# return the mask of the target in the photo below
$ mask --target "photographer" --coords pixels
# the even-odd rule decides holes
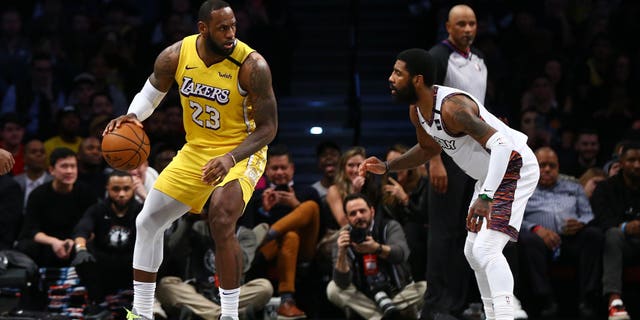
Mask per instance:
[[[366,319],[394,318],[400,316],[415,319],[426,288],[426,281],[413,282],[407,261],[410,252],[401,226],[395,220],[374,219],[375,211],[370,201],[363,194],[350,194],[344,198],[344,210],[349,224],[340,231],[333,253],[334,266],[333,277],[327,288],[327,294],[330,301],[344,310],[353,310]]]

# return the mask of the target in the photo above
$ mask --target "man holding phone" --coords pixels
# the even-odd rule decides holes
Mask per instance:
[[[319,197],[317,191],[309,186],[294,186],[293,178],[294,172],[294,165],[288,150],[284,145],[269,146],[265,173],[270,184],[266,189],[257,191],[253,195],[246,208],[241,224],[251,228],[263,222],[267,223],[270,227],[256,254],[254,265],[261,269],[270,261],[277,260],[278,292],[281,299],[281,304],[277,310],[279,317],[290,319],[306,318],[306,314],[296,306],[294,297],[295,293],[295,279],[299,261],[309,261],[314,257],[318,237],[320,220]]]

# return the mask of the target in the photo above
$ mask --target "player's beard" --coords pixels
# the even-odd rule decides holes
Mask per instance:
[[[417,96],[416,91],[414,86],[410,84],[406,85],[403,89],[395,87],[396,93],[394,99],[396,102],[409,104],[413,104],[417,102]]]
[[[234,46],[230,49],[225,49],[221,46],[217,45],[211,38],[211,37],[208,36],[203,38],[205,38],[205,44],[208,49],[209,50],[215,54],[226,57],[227,56],[228,56],[232,53],[235,46]]]

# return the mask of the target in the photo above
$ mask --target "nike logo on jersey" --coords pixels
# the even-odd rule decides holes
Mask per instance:
[[[186,65],[185,69],[188,70],[194,69],[199,67],[196,66],[192,66]]]

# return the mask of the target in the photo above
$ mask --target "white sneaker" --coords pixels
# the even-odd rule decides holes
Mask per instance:
[[[518,298],[514,295],[513,298],[514,315],[514,319],[519,320],[524,320],[528,319],[528,314],[522,308],[521,303]]]

